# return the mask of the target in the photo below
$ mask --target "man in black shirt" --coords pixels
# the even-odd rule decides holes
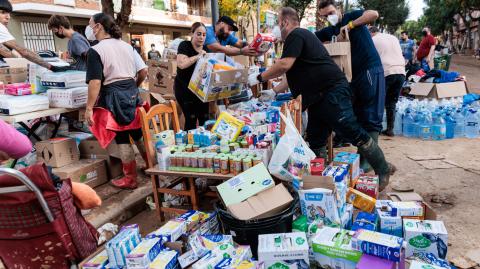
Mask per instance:
[[[313,151],[318,155],[320,150],[321,140],[327,137],[320,137],[324,132],[316,126],[324,126],[348,139],[357,146],[362,155],[367,159],[374,169],[380,180],[380,189],[383,190],[388,184],[390,175],[395,172],[395,167],[386,162],[383,152],[378,145],[360,125],[354,113],[351,101],[352,93],[346,78],[338,66],[332,60],[325,48],[314,34],[305,29],[299,28],[299,18],[295,10],[289,7],[284,7],[279,11],[278,22],[284,44],[282,57],[268,70],[258,75],[254,74],[249,78],[250,84],[259,83],[278,77],[286,73],[288,85],[284,82],[273,90],[277,92],[284,90],[289,86],[294,97],[301,95],[304,109],[308,108],[308,114],[307,139]]]
[[[151,49],[148,53],[148,60],[158,60],[156,61],[160,60],[161,56],[160,52],[159,51],[155,49],[155,44],[152,43],[151,45]]]

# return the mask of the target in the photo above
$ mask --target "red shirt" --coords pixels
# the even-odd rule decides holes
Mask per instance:
[[[429,54],[431,47],[436,45],[436,41],[434,37],[430,34],[425,37],[422,40],[418,49],[417,54],[417,59],[420,61],[429,55]]]

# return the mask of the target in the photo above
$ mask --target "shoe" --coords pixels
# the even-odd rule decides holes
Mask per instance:
[[[381,132],[381,134],[385,136],[392,137],[394,137],[395,136],[393,130],[387,129]]]
[[[124,177],[120,179],[110,181],[116,187],[123,189],[136,189],[138,185],[137,184],[137,172],[136,161],[134,160],[128,163],[122,163],[124,175]]]
[[[388,173],[381,175],[379,175],[379,192],[382,192],[388,185],[390,176],[394,175],[397,169],[393,164],[389,163],[388,162],[388,166],[389,170]]]

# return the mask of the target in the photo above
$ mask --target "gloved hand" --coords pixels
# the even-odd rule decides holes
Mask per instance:
[[[264,102],[271,101],[275,100],[275,98],[277,94],[274,90],[270,89],[266,90],[261,91],[261,96],[259,98],[260,101]]]
[[[50,70],[53,72],[63,72],[71,69],[70,68],[69,66],[57,66],[51,65]]]
[[[248,80],[249,86],[253,86],[259,84],[259,80],[258,82],[257,76],[260,74],[257,72],[253,72],[255,73],[250,74],[248,78]]]

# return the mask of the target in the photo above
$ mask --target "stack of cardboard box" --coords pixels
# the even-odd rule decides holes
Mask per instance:
[[[170,59],[162,59],[160,60],[149,60],[147,63],[148,67],[148,71],[149,91],[154,93],[158,93],[167,96],[165,97],[170,97],[174,95],[173,90],[174,81],[176,76],[176,71],[177,67],[176,60]]]
[[[63,138],[55,138],[48,140],[37,142],[35,146],[37,151],[37,157],[38,161],[42,161],[48,166],[53,167],[53,173],[62,179],[70,179],[74,182],[79,182],[84,183],[93,188],[108,182],[108,178],[116,178],[122,174],[122,169],[116,145],[111,145],[108,150],[101,148],[97,140],[93,139],[89,139],[82,141],[78,147],[75,139],[62,137]]]

